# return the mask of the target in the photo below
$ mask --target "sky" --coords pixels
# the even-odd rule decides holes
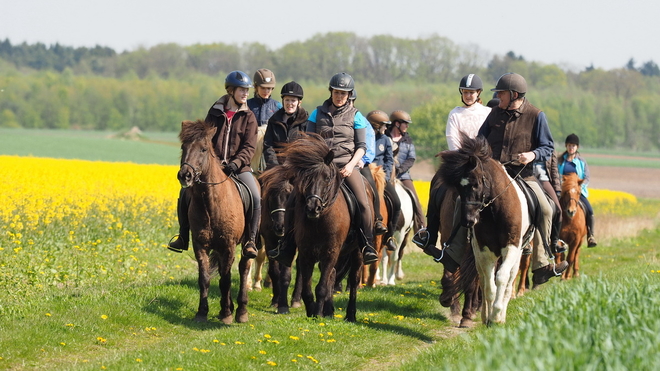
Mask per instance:
[[[424,38],[435,34],[445,37],[461,46],[476,46],[485,53],[502,55],[511,51],[529,61],[558,65],[562,68],[578,71],[592,65],[597,68],[610,69],[624,67],[632,57],[638,66],[650,60],[660,64],[660,2],[644,0],[556,0],[552,1],[474,0],[369,0],[338,1],[298,0],[218,0],[214,1],[202,0],[0,0],[0,40],[9,39],[13,46],[24,42],[77,47],[109,46],[119,52],[151,47],[163,43],[176,43],[183,46],[214,43],[237,44],[260,42],[274,50],[292,41],[303,41],[318,33],[345,31],[364,37],[385,34],[403,38]]]

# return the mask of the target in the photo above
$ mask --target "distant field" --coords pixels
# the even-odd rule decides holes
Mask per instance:
[[[179,163],[180,152],[177,133],[143,133],[143,141],[120,139],[113,137],[118,133],[95,131],[10,129],[2,128],[0,132],[0,154],[26,156],[120,162],[130,162],[140,164],[152,164],[175,165]]]

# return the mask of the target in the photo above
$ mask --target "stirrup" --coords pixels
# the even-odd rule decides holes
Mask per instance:
[[[242,248],[242,254],[243,256],[248,258],[249,259],[253,259],[257,257],[257,251],[256,246],[254,242],[250,240],[250,241],[246,242],[244,246]]]
[[[180,235],[176,235],[172,237],[168,243],[168,244],[167,248],[172,251],[178,253],[182,253],[184,250],[188,250],[188,246],[187,246],[184,248],[178,248],[172,245],[175,242],[179,239],[183,240]]]
[[[419,247],[423,249],[426,248],[429,242],[430,235],[426,228],[422,227],[415,234],[412,239],[412,242]]]

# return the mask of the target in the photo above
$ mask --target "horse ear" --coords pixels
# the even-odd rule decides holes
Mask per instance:
[[[330,165],[332,162],[334,158],[334,154],[333,151],[330,150],[325,156],[324,158],[324,162],[326,165]]]

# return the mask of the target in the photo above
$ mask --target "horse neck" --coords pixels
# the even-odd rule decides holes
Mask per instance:
[[[506,205],[512,202],[517,202],[518,197],[514,183],[515,181],[508,174],[501,164],[493,159],[484,162],[484,170],[490,174],[490,195],[491,199],[497,197],[493,202],[495,204],[502,205]]]
[[[209,199],[210,202],[216,202],[219,200],[223,200],[227,195],[227,191],[226,193],[227,186],[233,186],[232,181],[230,181],[229,176],[224,173],[217,158],[210,156],[207,169],[204,170],[200,176],[200,183],[195,184],[192,191],[198,193]]]

